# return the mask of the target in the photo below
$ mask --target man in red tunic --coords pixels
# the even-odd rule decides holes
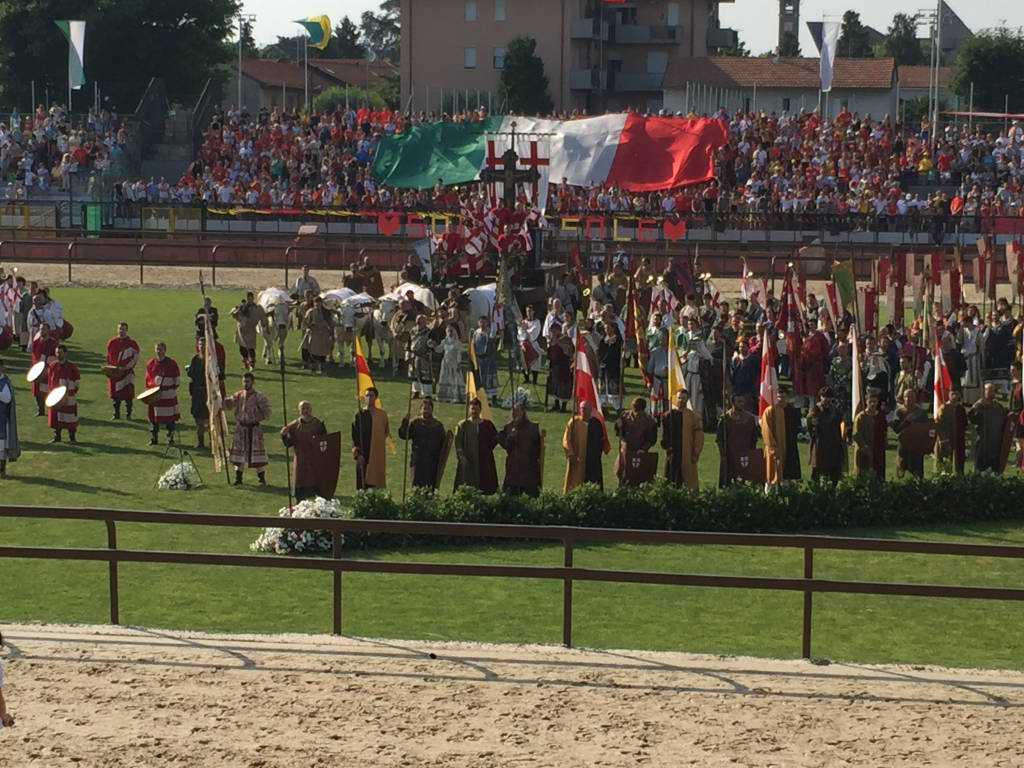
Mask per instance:
[[[31,359],[33,365],[41,360],[48,364],[56,358],[57,339],[52,336],[48,325],[44,324],[40,327],[38,336],[32,340],[30,345]],[[46,371],[32,383],[32,392],[37,404],[37,416],[44,416],[44,400],[50,389]]]
[[[47,368],[47,383],[50,391],[61,386],[67,387],[67,397],[57,406],[49,408],[48,417],[48,426],[53,429],[54,436],[49,442],[54,443],[61,442],[62,429],[68,429],[69,442],[76,443],[76,433],[78,424],[77,403],[77,392],[79,387],[80,375],[78,367],[67,360],[67,347],[61,344],[56,347],[56,359],[50,362]]]
[[[108,378],[108,392],[113,404],[112,420],[119,420],[122,401],[126,410],[126,418],[130,419],[132,414],[133,399],[135,395],[134,378],[134,368],[140,356],[140,349],[135,340],[128,336],[128,326],[126,322],[120,322],[117,327],[117,335],[108,341],[106,349],[106,364],[118,368],[117,372]]]
[[[175,423],[180,417],[177,398],[177,392],[180,374],[178,365],[174,360],[166,355],[166,343],[158,342],[155,346],[155,357],[147,361],[145,381],[147,388],[160,387],[160,392],[156,400],[148,405],[147,417],[151,427],[151,436],[148,445],[158,445],[158,433],[161,424],[166,424],[168,443],[173,446]]]

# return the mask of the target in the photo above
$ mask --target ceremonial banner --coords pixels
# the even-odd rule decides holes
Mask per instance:
[[[778,403],[778,382],[776,366],[777,356],[777,350],[775,340],[766,325],[762,340],[758,414],[759,418],[768,407]]]
[[[952,379],[945,361],[941,346],[940,339],[936,338],[934,348],[935,371],[933,389],[933,409],[932,413],[933,419],[937,418],[940,406],[946,402],[952,387]]]
[[[676,394],[679,390],[685,389],[685,381],[677,349],[675,343],[675,335],[673,328],[669,328],[667,358],[668,356],[668,378],[667,382],[668,392],[668,400],[670,407],[674,402]]]
[[[847,341],[850,345],[851,351],[851,424],[863,407],[862,402],[863,392],[862,373],[860,363],[860,355],[858,343],[858,339],[855,327],[851,325]]]
[[[855,280],[852,260],[844,262],[835,262],[832,267],[833,280],[839,292],[839,298],[843,308],[848,308],[855,299]]]
[[[591,402],[594,414],[601,422],[603,434],[603,452],[608,453],[611,447],[608,437],[607,428],[599,399],[596,382],[591,369],[584,345],[586,344],[581,332],[577,336],[577,344],[574,383],[574,398],[577,404],[585,402]]]
[[[360,339],[358,335],[353,338],[353,349],[355,360],[356,373],[357,401],[363,397],[367,388],[371,387],[377,389],[362,351]],[[389,449],[393,453],[398,453],[390,434],[386,438]],[[375,408],[383,410],[382,400],[378,391],[378,395],[375,401]]]

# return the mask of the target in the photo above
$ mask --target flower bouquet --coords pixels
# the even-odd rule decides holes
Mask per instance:
[[[530,389],[519,387],[516,391],[507,397],[502,403],[502,407],[510,410],[513,404],[520,404],[527,408],[532,404]]]
[[[330,531],[289,529],[273,527],[264,529],[263,533],[249,546],[252,552],[270,552],[278,554],[330,552],[332,548],[332,535]],[[336,499],[327,500],[321,497],[299,501],[295,506],[280,508],[279,516],[287,518],[321,518],[352,519],[354,515],[351,509],[341,507],[340,502]]]
[[[157,485],[159,489],[189,490],[201,487],[202,483],[196,467],[190,462],[180,462],[173,465],[159,478]]]

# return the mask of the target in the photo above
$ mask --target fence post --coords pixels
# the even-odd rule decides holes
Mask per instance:
[[[293,247],[290,245],[286,247],[284,254],[284,280],[285,290],[287,291],[289,283],[289,257]],[[300,297],[300,302],[303,298],[305,297]]]
[[[562,640],[563,645],[568,648],[572,645],[572,595],[573,583],[571,578],[565,577],[563,584],[563,617]],[[563,539],[564,549],[564,555],[563,564],[565,568],[571,568],[573,565],[573,542],[570,538]]]
[[[110,623],[114,625],[119,625],[119,602],[118,579],[118,564],[116,559],[111,559],[108,564],[109,597],[110,617]],[[107,530],[108,545],[108,549],[112,550],[116,550],[117,546],[115,522],[109,519],[105,521]]]
[[[75,241],[73,240],[68,243],[67,249],[68,267],[68,283],[72,282],[72,266],[73,250],[75,245]]]
[[[219,248],[219,244],[212,246],[211,255],[211,283],[213,287],[216,287],[216,259],[217,249]]]
[[[142,243],[139,249],[139,275],[140,285],[144,285],[144,252],[148,243]]]
[[[336,569],[332,572],[333,578],[333,635],[341,635],[342,627],[342,575],[340,569]],[[332,558],[336,560],[340,560],[342,555],[342,544],[340,531],[334,530],[332,533]]]
[[[802,658],[806,659],[810,659],[811,655],[811,633],[812,605],[813,591],[809,589],[803,592],[803,617],[802,640]],[[813,547],[805,547],[804,552],[804,579],[813,579]]]

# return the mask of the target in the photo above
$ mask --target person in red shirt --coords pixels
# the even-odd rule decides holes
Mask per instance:
[[[77,366],[67,360],[67,346],[61,343],[56,349],[56,358],[50,362],[47,368],[47,381],[50,391],[62,386],[67,388],[66,398],[57,405],[49,408],[48,417],[48,426],[54,431],[50,443],[61,443],[62,429],[68,429],[69,442],[75,443],[78,424],[77,397],[81,375]]]
[[[128,335],[128,326],[126,322],[120,322],[117,327],[117,335],[108,341],[106,349],[106,364],[117,368],[115,375],[108,377],[108,394],[112,400],[113,408],[112,420],[119,420],[122,402],[125,405],[127,419],[131,419],[133,402],[135,394],[134,379],[134,369],[141,353],[137,342]]]
[[[156,400],[148,405],[147,418],[151,428],[151,437],[148,445],[157,445],[160,425],[165,423],[169,444],[173,446],[175,424],[180,418],[177,397],[177,389],[179,384],[180,372],[176,361],[166,355],[166,343],[158,342],[155,347],[155,357],[146,362],[146,388],[159,387],[160,391]]]

